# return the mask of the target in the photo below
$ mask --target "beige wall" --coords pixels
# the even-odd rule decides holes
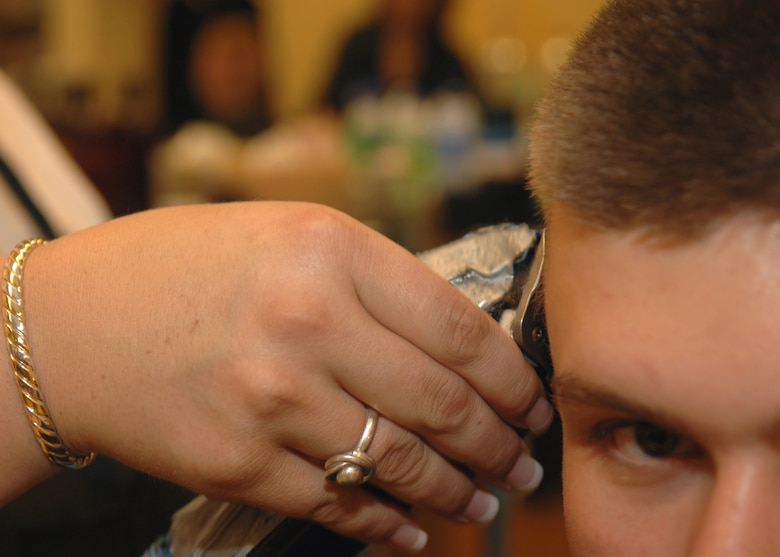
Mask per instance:
[[[112,112],[121,109],[123,92],[132,87],[146,88],[151,91],[155,89],[157,77],[155,62],[157,56],[158,16],[161,0],[39,0],[42,14],[43,52],[40,62],[51,83],[63,86],[78,84],[92,85],[96,101],[104,112]]]
[[[156,56],[159,34],[159,17],[164,0],[41,0],[45,23],[46,66],[57,74],[58,80],[85,80],[93,83],[98,93],[98,102],[107,108],[118,104],[122,88],[127,81],[133,79],[145,81],[150,88],[155,88]],[[533,96],[546,80],[547,73],[540,61],[546,42],[552,37],[563,38],[548,45],[554,47],[575,36],[603,0],[453,0],[450,27],[452,39],[469,63],[504,94]],[[267,3],[268,9],[276,113],[283,118],[309,109],[321,90],[341,39],[355,25],[371,12],[376,0],[259,0]],[[496,59],[512,62],[501,71],[511,71],[515,75],[495,75],[498,70],[484,61],[493,59],[486,52],[504,53]]]
[[[274,96],[278,112],[282,115],[294,114],[307,109],[316,99],[327,78],[330,66],[343,36],[362,20],[369,15],[373,4],[372,0],[267,0],[271,45],[276,86]]]

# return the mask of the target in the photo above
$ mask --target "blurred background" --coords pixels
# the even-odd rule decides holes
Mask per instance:
[[[117,215],[173,204],[259,199],[301,200],[328,204],[347,212],[414,251],[432,247],[482,225],[505,221],[536,222],[535,209],[525,190],[526,134],[534,104],[571,44],[601,0],[215,0],[1,0],[0,5],[0,66],[25,91]],[[560,509],[558,432],[557,427],[536,444],[548,474],[540,493],[525,501],[505,496],[505,511],[491,528],[452,527],[430,516],[420,517],[433,533],[427,556],[487,555],[566,556]],[[163,501],[135,501],[137,509],[147,508],[143,528],[137,528],[141,548],[166,524],[166,516],[186,495],[175,491]],[[13,530],[12,519],[0,514],[0,552],[7,555],[2,531]],[[125,544],[127,555],[137,554],[136,546]],[[394,552],[382,549],[374,553],[389,556]]]
[[[534,102],[573,39],[601,0],[330,0],[257,0],[251,16],[256,35],[244,37],[227,23],[204,31],[205,20],[215,20],[219,11],[242,14],[241,2],[208,0],[5,0],[0,3],[0,63],[32,98],[118,215],[155,205],[206,200],[273,198],[313,200],[339,206],[417,250],[438,241],[439,237],[485,221],[526,216],[527,209],[516,188],[502,184],[523,181],[525,131]],[[206,88],[213,83],[212,104],[257,104],[249,125],[240,128],[240,108],[233,126],[191,126],[176,138],[184,123],[227,122],[205,108],[208,99],[186,100],[182,89]],[[398,53],[373,63],[354,55],[355,50]],[[413,6],[431,3],[433,16]],[[194,102],[201,107],[188,111],[185,105]],[[380,30],[382,20],[395,22]],[[245,51],[254,47],[254,58]]]

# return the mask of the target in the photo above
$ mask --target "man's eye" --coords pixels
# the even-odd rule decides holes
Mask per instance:
[[[618,421],[601,423],[594,432],[594,438],[599,438],[612,444],[612,449],[630,461],[638,463],[652,462],[653,460],[679,458],[700,454],[700,448],[693,442],[672,431],[648,422],[636,422]]]
[[[655,459],[670,458],[676,454],[682,442],[681,438],[678,434],[663,429],[653,424],[645,422],[640,422],[633,425],[629,425],[616,429],[614,433],[615,448],[626,456],[633,459],[645,459],[649,457]]]

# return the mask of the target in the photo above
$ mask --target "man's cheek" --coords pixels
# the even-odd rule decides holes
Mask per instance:
[[[663,531],[664,525],[653,523],[653,511],[638,503],[637,498],[641,499],[635,487],[631,488],[615,483],[614,472],[604,461],[604,455],[597,454],[592,449],[568,442],[564,439],[563,485],[564,489],[564,509],[567,534],[573,557],[638,557],[643,556],[672,557],[673,553],[665,554],[658,545],[659,532]]]
[[[564,488],[564,510],[567,534],[573,557],[682,557],[686,555],[692,529],[696,520],[695,495],[678,482],[672,490],[669,483],[653,484],[641,482],[625,483],[626,470],[617,474],[613,466],[609,464],[604,455],[593,451],[591,447],[578,446],[567,443],[564,436],[563,484]]]
[[[604,492],[601,478],[599,474],[583,455],[564,443],[563,482],[564,510],[567,536],[573,557],[621,555],[619,542],[614,525],[618,519],[612,514],[615,509],[604,504],[603,496]],[[622,553],[623,556],[631,553]]]

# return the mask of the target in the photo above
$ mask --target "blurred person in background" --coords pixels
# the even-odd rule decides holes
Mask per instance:
[[[182,125],[195,121],[207,121],[220,124],[235,134],[244,137],[256,134],[267,128],[271,122],[269,109],[266,50],[260,8],[250,0],[175,0],[169,4],[165,19],[163,42],[163,82],[165,130],[168,134],[176,132]]]
[[[450,0],[381,0],[375,18],[354,32],[346,41],[337,59],[334,71],[326,88],[322,102],[324,106],[340,112],[355,98],[366,95],[379,96],[391,90],[407,91],[421,97],[427,97],[437,92],[450,90],[476,92],[476,87],[467,67],[447,41],[443,27]]]
[[[163,88],[164,134],[149,160],[154,205],[176,205],[197,202],[273,199],[314,201],[346,209],[344,187],[345,162],[332,122],[318,118],[308,118],[280,124],[273,121],[270,108],[269,59],[264,27],[266,12],[258,3],[250,0],[174,0],[168,5],[163,30]],[[307,165],[299,164],[306,157]]]

